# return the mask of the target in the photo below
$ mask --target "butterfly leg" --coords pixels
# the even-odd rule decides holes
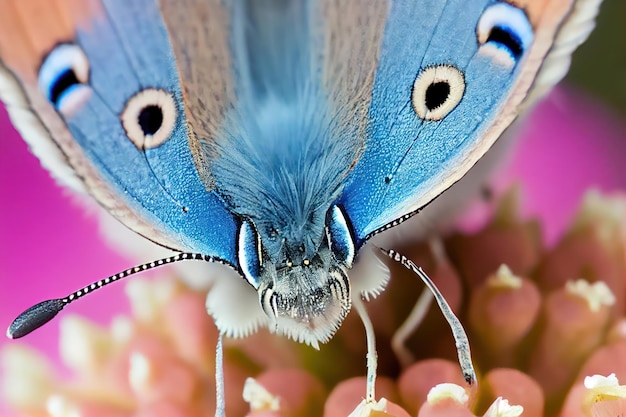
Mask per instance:
[[[418,299],[409,315],[392,336],[391,347],[403,368],[414,362],[415,358],[405,345],[409,337],[413,334],[423,321],[434,299],[433,294],[426,286],[422,291]],[[447,264],[448,260],[442,240],[438,237],[434,237],[429,240],[429,246],[435,260],[437,266]]]
[[[223,360],[223,333],[220,332],[219,335],[216,348],[215,374],[216,386],[216,408],[215,417],[225,417],[225,394],[224,383]]]
[[[421,293],[410,314],[394,333],[391,340],[391,347],[398,360],[403,368],[408,366],[415,361],[415,358],[405,344],[408,339],[421,324],[432,304],[434,298],[431,292],[428,288],[424,288]]]
[[[366,331],[367,349],[367,375],[366,394],[365,399],[366,403],[375,403],[375,385],[377,373],[377,356],[375,334],[373,326],[362,299],[356,296],[353,300],[354,307],[362,321]]]

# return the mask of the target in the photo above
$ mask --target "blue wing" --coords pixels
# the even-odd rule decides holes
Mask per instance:
[[[370,236],[393,225],[427,204],[461,178],[478,160],[519,113],[522,104],[571,7],[571,3],[556,7],[556,2],[543,1],[531,2],[522,9],[503,1],[483,0],[413,1],[397,0],[391,2],[380,48],[368,116],[367,138],[364,152],[349,174],[340,201],[352,222],[359,246]]]
[[[236,267],[235,243],[236,221],[211,186],[209,178],[196,168],[193,151],[193,140],[183,102],[183,93],[169,37],[157,3],[151,0],[124,1],[112,0],[99,2],[85,2],[80,7],[67,3],[67,10],[51,10],[51,21],[63,21],[64,14],[79,13],[76,9],[85,9],[76,17],[75,30],[60,34],[49,34],[50,48],[32,62],[44,62],[41,67],[25,65],[18,55],[4,44],[0,52],[4,69],[20,79],[26,98],[6,93],[3,98],[18,127],[22,126],[23,135],[41,149],[44,140],[58,151],[56,158],[69,165],[84,189],[96,197],[101,204],[128,226],[152,240],[173,249],[197,251],[214,256]],[[24,107],[20,100],[27,101],[40,119],[39,131],[32,131],[33,119],[23,120]],[[24,42],[24,50],[34,50],[27,40],[29,33],[16,31],[12,36],[16,43]],[[25,24],[21,31],[37,31]],[[169,124],[164,135],[157,129]],[[159,143],[150,143],[160,136]],[[215,115],[204,113],[209,118]]]
[[[286,48],[276,48],[261,38],[233,39],[230,23],[246,23],[247,16],[232,18],[219,1],[175,0],[101,1],[69,1],[57,4],[40,3],[49,10],[36,16],[49,24],[37,26],[37,18],[16,24],[15,10],[25,6],[20,1],[2,4],[1,25],[12,36],[0,38],[2,96],[15,122],[43,162],[74,185],[93,194],[100,203],[132,229],[167,247],[205,252],[236,266],[236,220],[215,186],[239,182],[237,169],[217,180],[212,175],[215,143],[228,127],[225,119],[235,120],[237,128],[269,119],[268,141],[248,144],[256,149],[263,144],[278,161],[263,173],[269,182],[282,177],[287,193],[275,192],[272,197],[289,209],[271,211],[279,224],[296,212],[303,225],[314,223],[318,232],[323,227],[325,215],[336,194],[353,226],[358,246],[375,232],[427,204],[465,174],[518,114],[531,85],[536,84],[542,64],[566,55],[585,37],[590,25],[578,30],[563,30],[571,14],[584,12],[571,1],[533,0],[518,8],[505,1],[483,0],[406,0],[363,2],[359,0],[302,2],[302,19],[307,28],[257,15],[264,32]],[[273,109],[266,99],[254,101],[242,87],[246,78],[267,83],[279,97],[288,79],[300,88],[301,107],[285,106],[295,128],[276,137],[272,123],[278,124],[270,111],[260,114],[261,105]],[[135,136],[123,117],[146,98],[168,101],[169,133],[155,142],[160,133]],[[60,51],[55,57],[72,65],[74,80],[60,69],[56,59],[42,71],[41,61],[52,49]],[[538,79],[543,89],[559,79],[562,69]],[[294,236],[315,234],[298,222]],[[235,149],[234,162],[248,161],[248,153]],[[598,1],[586,0],[591,6],[583,11],[593,17]],[[284,8],[289,2],[273,1],[266,6]],[[65,42],[78,46],[81,52],[58,46]],[[230,193],[252,199],[237,186]],[[311,135],[308,123],[324,123]],[[317,140],[317,135],[328,141],[343,140],[343,146]],[[291,158],[300,148],[307,151],[298,159]],[[272,190],[254,177],[251,182]],[[268,62],[265,50],[277,61]],[[148,89],[152,97],[138,94]],[[232,58],[230,48],[240,52]]]

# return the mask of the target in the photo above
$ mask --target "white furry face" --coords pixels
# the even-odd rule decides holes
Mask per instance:
[[[350,310],[350,283],[345,269],[338,265],[327,250],[317,255],[309,262],[275,269],[271,262],[262,274],[258,291],[261,306],[272,322],[270,330],[287,336],[297,341],[306,343],[316,348],[319,342],[328,342],[338,329]]]
[[[334,205],[328,212],[326,225],[312,256],[308,256],[303,244],[289,244],[284,240],[279,257],[273,257],[267,247],[265,237],[260,234],[252,220],[243,220],[238,235],[238,256],[242,275],[257,291],[261,308],[269,320],[270,331],[286,335],[295,340],[317,347],[320,342],[327,342],[334,334],[350,310],[350,284],[346,270],[352,266],[354,248],[348,225],[340,208]]]

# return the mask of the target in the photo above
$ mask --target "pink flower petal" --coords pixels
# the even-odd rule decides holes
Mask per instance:
[[[458,363],[442,359],[428,359],[417,362],[402,372],[398,382],[398,386],[402,400],[408,410],[414,415],[425,402],[429,391],[436,385],[442,383],[454,383],[462,386],[465,384]]]
[[[314,376],[307,372],[299,369],[278,369],[266,371],[254,379],[263,386],[268,392],[280,398],[280,415],[283,416],[303,417],[308,416],[313,417],[317,417],[322,413],[324,400],[326,396],[326,391],[321,383]]]
[[[366,377],[355,377],[340,382],[333,390],[327,398],[324,408],[324,417],[346,417],[355,409],[365,396],[366,382]],[[398,402],[399,398],[394,381],[386,377],[378,376],[376,383],[376,394],[377,398],[385,398],[394,403]]]
[[[523,406],[523,417],[543,417],[544,413],[544,396],[541,386],[529,376],[518,370],[505,368],[498,368],[490,371],[481,382],[483,389],[486,384],[489,391],[489,401],[492,401],[499,397],[506,399],[509,403]]]

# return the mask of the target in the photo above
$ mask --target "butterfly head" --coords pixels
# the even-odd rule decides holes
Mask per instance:
[[[343,213],[338,206],[333,206],[329,211],[327,222],[320,244],[315,254],[309,257],[298,255],[297,251],[284,250],[278,259],[271,259],[253,222],[248,220],[244,221],[239,231],[238,242],[239,246],[238,253],[241,270],[247,281],[257,290],[261,307],[270,320],[270,329],[298,341],[317,347],[320,342],[327,342],[335,333],[350,310],[350,284],[346,270],[352,266],[355,252],[354,243]]]
[[[262,273],[258,290],[259,298],[262,308],[271,321],[273,329],[298,341],[316,346],[318,342],[327,342],[337,330],[350,309],[350,287],[345,268],[332,264],[332,257],[327,254],[317,254],[311,261],[298,265],[286,265],[276,269],[270,262]]]

